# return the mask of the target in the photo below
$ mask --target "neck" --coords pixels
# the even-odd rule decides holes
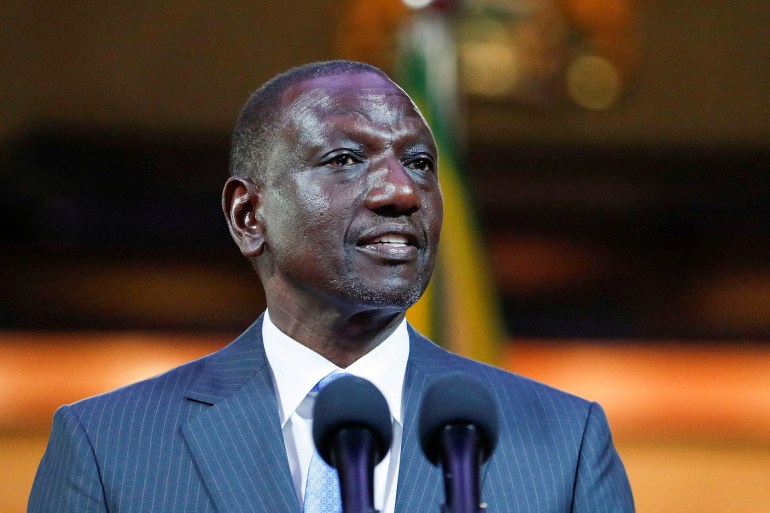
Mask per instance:
[[[312,313],[303,311],[300,315],[268,300],[268,306],[272,322],[284,333],[319,354],[339,367],[345,368],[375,348],[391,334],[403,320],[406,311],[381,309],[363,310],[351,313],[345,313],[330,310]]]

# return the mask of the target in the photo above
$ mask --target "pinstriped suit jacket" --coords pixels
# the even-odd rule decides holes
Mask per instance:
[[[55,415],[51,437],[33,486],[28,509],[30,513],[239,512],[300,513],[292,482],[278,419],[276,399],[261,337],[261,318],[225,349],[149,380],[60,408]],[[435,513],[444,499],[441,473],[421,455],[415,421],[422,394],[431,381],[448,372],[466,372],[485,384],[501,405],[500,444],[482,473],[482,494],[490,513],[633,512],[633,502],[625,471],[613,446],[607,422],[601,407],[516,375],[453,355],[433,344],[410,328],[410,353],[404,390],[405,423],[395,513]]]

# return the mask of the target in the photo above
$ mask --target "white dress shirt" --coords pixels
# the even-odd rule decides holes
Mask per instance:
[[[304,502],[304,491],[309,465],[314,449],[312,438],[312,411],[316,393],[311,391],[320,380],[329,374],[342,371],[369,380],[383,393],[391,413],[393,429],[393,441],[390,451],[374,470],[374,507],[382,513],[394,513],[403,423],[402,410],[403,385],[409,350],[409,338],[405,319],[392,334],[375,348],[345,369],[340,368],[320,355],[281,332],[271,321],[269,313],[265,311],[262,330],[264,345],[271,372],[279,409],[279,417],[293,483],[301,506]]]

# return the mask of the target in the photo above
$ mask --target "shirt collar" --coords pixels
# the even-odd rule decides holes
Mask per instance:
[[[396,329],[379,345],[345,369],[340,368],[320,355],[280,331],[272,322],[266,310],[263,321],[262,332],[266,355],[271,368],[279,404],[281,427],[283,427],[309,392],[322,378],[331,373],[341,371],[369,380],[381,391],[388,404],[392,418],[403,427],[402,410],[403,386],[409,351],[409,338],[406,320],[402,321]]]

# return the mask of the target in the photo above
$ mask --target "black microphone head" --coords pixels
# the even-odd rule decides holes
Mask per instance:
[[[375,464],[380,462],[389,451],[392,440],[392,426],[389,408],[385,398],[375,385],[363,378],[347,375],[330,382],[319,393],[314,405],[313,414],[313,439],[318,452],[327,463],[333,466],[331,455],[334,435],[342,429],[359,427],[371,431],[376,445]]]
[[[455,373],[447,375],[432,383],[424,395],[421,403],[418,423],[420,443],[425,455],[432,464],[437,465],[440,457],[438,444],[439,432],[448,425],[473,425],[481,435],[482,445],[482,461],[486,461],[494,451],[498,438],[498,425],[497,404],[484,386],[475,379],[466,374]]]

